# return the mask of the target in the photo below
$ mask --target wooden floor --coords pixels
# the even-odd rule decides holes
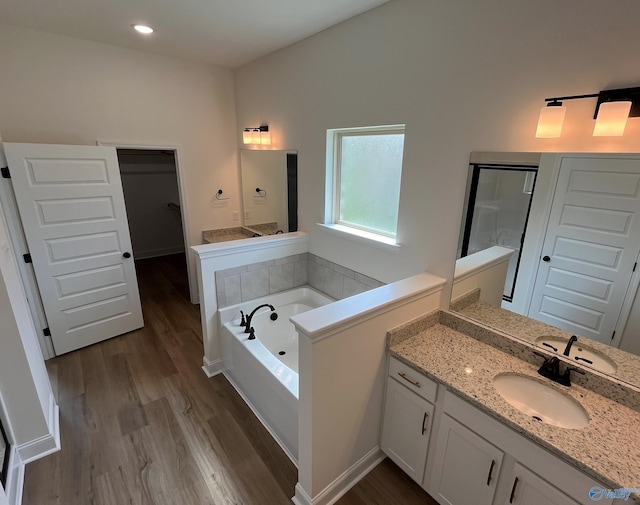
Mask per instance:
[[[143,329],[49,360],[47,366],[60,408],[62,451],[27,465],[23,505],[125,505],[291,504],[298,471],[222,375],[208,379],[201,369],[203,350],[198,308],[189,302],[184,255],[136,261],[145,322]],[[432,499],[387,459],[339,501],[340,505],[436,504]]]

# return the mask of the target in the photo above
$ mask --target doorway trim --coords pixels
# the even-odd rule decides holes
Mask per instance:
[[[198,303],[197,282],[195,260],[188,254],[188,250],[192,244],[189,239],[189,222],[188,211],[185,203],[187,200],[182,166],[181,153],[181,146],[173,144],[153,144],[122,141],[110,141],[97,139],[96,144],[100,146],[107,146],[124,149],[159,150],[170,150],[174,152],[174,156],[178,186],[180,203],[180,209],[183,231],[183,239],[185,246],[185,253],[187,265],[190,300],[193,304]]]

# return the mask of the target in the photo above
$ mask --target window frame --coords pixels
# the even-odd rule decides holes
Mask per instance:
[[[401,124],[388,125],[347,128],[340,128],[327,130],[327,179],[326,210],[325,223],[330,226],[334,226],[339,229],[353,230],[357,234],[364,234],[379,238],[386,243],[396,243],[398,222],[396,220],[396,228],[395,233],[390,233],[377,229],[341,220],[340,215],[341,198],[342,138],[351,136],[384,135],[384,134],[395,135],[399,134],[406,135],[406,124]],[[404,161],[404,137],[403,139],[403,150],[400,171],[401,180]],[[400,202],[398,198],[398,212]]]

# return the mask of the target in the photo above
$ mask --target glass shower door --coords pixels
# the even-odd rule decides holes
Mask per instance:
[[[10,453],[9,448],[9,444],[4,428],[2,424],[2,420],[0,418],[0,484],[3,488],[6,486],[6,482],[8,470],[9,456]]]
[[[461,258],[496,245],[508,248],[514,251],[510,259],[503,296],[504,301],[512,301],[521,253],[521,247],[524,239],[538,167],[509,165],[474,164],[468,203],[466,220],[461,253]]]

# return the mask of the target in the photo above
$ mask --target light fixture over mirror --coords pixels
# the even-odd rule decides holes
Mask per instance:
[[[558,101],[551,102],[541,109],[536,132],[536,138],[556,138],[560,137],[567,108]]]
[[[624,131],[631,107],[632,101],[616,101],[602,103],[599,108],[598,114],[593,133],[593,136],[622,136]]]
[[[271,136],[268,125],[262,125],[254,128],[245,128],[243,131],[243,144],[250,144],[271,145]]]
[[[593,118],[596,122],[592,136],[622,136],[626,125],[627,117],[640,117],[640,87],[620,89],[606,90],[592,94],[545,98],[546,106],[541,109],[536,132],[536,138],[557,138],[561,135],[566,109],[562,101],[591,98],[598,98]]]

